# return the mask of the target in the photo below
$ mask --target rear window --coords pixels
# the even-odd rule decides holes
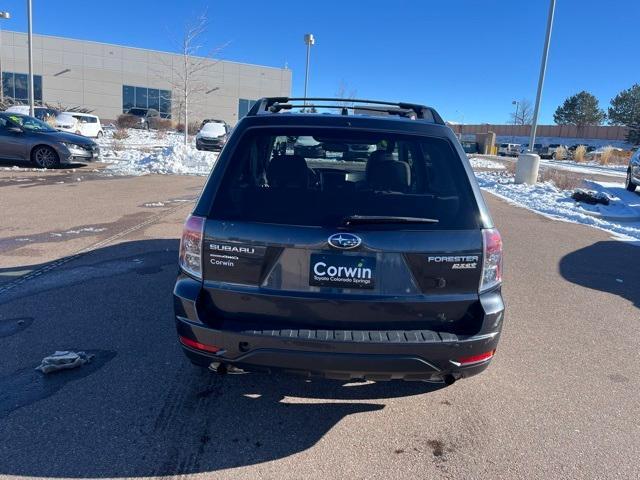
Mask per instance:
[[[444,139],[336,129],[319,130],[289,129],[253,129],[245,133],[234,150],[209,216],[218,220],[331,227],[343,225],[346,218],[355,216],[406,217],[438,220],[433,223],[410,223],[401,227],[415,229],[466,229],[479,227],[479,213],[467,176],[460,159],[450,143]],[[371,228],[399,228],[399,224],[371,224]]]

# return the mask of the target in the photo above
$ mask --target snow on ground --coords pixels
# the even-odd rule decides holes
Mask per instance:
[[[625,177],[628,166],[625,164],[618,164],[602,165],[596,162],[578,162],[570,160],[542,160],[541,158],[540,164],[567,171],[570,171],[578,173],[602,174]]]
[[[605,182],[588,182],[588,187],[600,191],[606,191],[610,196],[611,202],[609,206],[591,206],[576,202],[571,197],[572,190],[560,190],[548,181],[534,185],[515,184],[513,176],[503,172],[476,172],[476,177],[481,188],[511,203],[528,209],[553,219],[593,226],[614,234],[618,239],[640,241],[640,194],[627,192],[621,184]],[[609,216],[617,219],[606,219],[601,215]],[[635,212],[635,216],[629,212]]]
[[[119,140],[113,138],[113,132],[109,132],[102,138],[98,140],[101,150],[101,161],[109,164],[104,172],[108,174],[121,175],[168,174],[193,175],[208,175],[218,156],[217,153],[196,150],[192,140],[185,147],[183,134],[175,132],[162,132],[128,129],[129,138]]]
[[[502,170],[506,169],[505,165],[499,162],[492,160],[484,158],[470,158],[470,162],[473,169],[478,168],[489,169]]]

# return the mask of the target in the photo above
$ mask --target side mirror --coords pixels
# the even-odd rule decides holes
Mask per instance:
[[[12,133],[23,133],[23,131],[20,127],[14,126],[12,126],[8,128],[8,131]]]

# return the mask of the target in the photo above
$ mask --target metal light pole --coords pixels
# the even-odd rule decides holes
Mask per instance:
[[[549,48],[555,10],[556,0],[550,0],[546,33],[539,78],[535,106],[533,115],[529,146],[529,151],[533,153],[534,149],[536,132],[537,127],[539,110],[543,85],[545,77],[548,57]]]
[[[313,34],[309,33],[304,35],[304,41],[307,46],[306,63],[305,75],[304,96],[304,105],[306,106],[307,102],[306,97],[307,99],[308,79],[309,72],[310,54],[311,46],[315,44],[315,39]]]
[[[4,104],[4,90],[3,86],[2,67],[2,32],[0,26],[0,102]],[[11,19],[10,13],[6,11],[2,11],[0,14],[0,19]]]
[[[543,52],[539,79],[535,105],[528,148],[526,152],[520,154],[517,161],[514,182],[517,184],[533,184],[537,183],[539,168],[540,157],[535,152],[535,139],[542,91],[546,70],[550,40],[555,10],[555,6],[556,0],[550,0],[546,34]]]
[[[519,103],[517,100],[513,100],[512,103],[512,105],[516,105],[516,107],[514,117],[514,133],[515,131],[515,127],[518,123],[518,117]],[[516,141],[515,140],[515,135],[512,135],[512,142]]]
[[[34,82],[33,73],[32,30],[32,0],[27,0],[28,35],[28,79],[29,87],[28,85],[29,106],[30,116],[33,117],[34,115]]]

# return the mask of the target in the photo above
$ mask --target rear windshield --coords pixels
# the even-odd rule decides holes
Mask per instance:
[[[382,217],[405,217],[436,220],[430,223],[387,224],[394,227],[428,229],[463,229],[479,227],[479,214],[468,179],[459,157],[448,140],[419,136],[406,136],[387,133],[338,129],[254,129],[245,133],[234,150],[211,210],[211,218],[234,221],[332,227],[344,225],[345,219],[355,216]],[[379,222],[370,228],[385,228],[385,222]]]

